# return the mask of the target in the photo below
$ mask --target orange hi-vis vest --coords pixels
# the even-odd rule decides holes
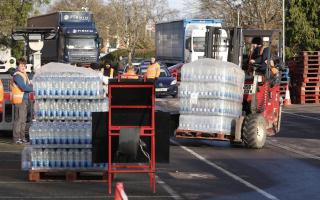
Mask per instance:
[[[12,98],[11,100],[13,104],[21,104],[23,101],[23,97],[24,93],[14,81],[13,77],[10,84],[12,94],[11,98]],[[13,76],[14,77],[16,75],[20,75],[23,79],[25,83],[26,84],[30,84],[30,82],[26,74],[20,72],[16,72]]]
[[[1,79],[0,81],[0,112],[3,112],[3,106],[4,94],[4,90],[3,85]]]
[[[148,79],[152,79],[157,78],[160,76],[160,65],[157,63],[153,63],[155,64],[150,64],[147,69],[146,75]]]
[[[124,74],[122,77],[122,78],[129,79],[138,79],[139,77],[135,72],[134,70],[130,70],[130,69],[125,73]]]

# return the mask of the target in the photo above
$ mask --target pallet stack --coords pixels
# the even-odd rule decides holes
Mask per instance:
[[[292,65],[292,76],[294,81],[292,81],[291,94],[292,92],[294,102],[302,104],[313,103],[320,103],[320,51],[304,51],[299,59],[297,59],[296,65]]]

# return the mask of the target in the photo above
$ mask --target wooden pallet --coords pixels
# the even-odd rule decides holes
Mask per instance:
[[[314,86],[318,86],[319,87],[320,86],[320,82],[301,82],[300,85],[302,87]]]
[[[198,131],[186,130],[177,129],[176,132],[175,137],[178,138],[193,139],[197,138],[196,139],[216,140],[220,140],[227,141],[233,138],[233,136],[224,134],[225,133],[211,133]]]
[[[304,52],[303,53],[303,62],[304,66],[314,66],[318,65],[319,67],[320,63],[320,52],[318,51],[311,51],[307,52],[308,51]]]
[[[302,95],[297,99],[298,101],[298,103],[303,104],[311,104],[309,103],[315,104],[319,104],[320,102],[320,95]]]
[[[313,95],[317,96],[320,95],[320,92],[319,87],[302,87],[298,90],[298,94],[301,95]]]
[[[305,56],[320,56],[320,51],[302,51],[302,55]]]
[[[70,170],[60,169],[62,170],[56,169],[33,169],[28,171],[28,180],[34,182],[45,181],[60,180],[64,180],[68,182],[81,181],[89,182],[92,181],[107,181],[107,171],[97,170]]]
[[[320,74],[320,67],[315,68],[311,68],[307,67],[308,68],[303,68],[296,70],[294,74],[297,75],[303,74],[307,74],[311,73],[314,74]]]

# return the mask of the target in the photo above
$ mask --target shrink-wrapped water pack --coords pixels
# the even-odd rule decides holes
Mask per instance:
[[[182,130],[198,131],[210,133],[222,133],[229,135],[234,125],[235,119],[241,115],[242,111],[243,88],[244,82],[244,71],[236,65],[232,63],[213,59],[205,58],[184,65],[181,74],[181,83],[179,87],[180,109],[179,129]]]

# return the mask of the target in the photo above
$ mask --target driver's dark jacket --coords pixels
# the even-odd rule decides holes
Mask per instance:
[[[264,74],[265,73],[267,68],[267,64],[264,62],[268,59],[268,55],[269,47],[264,48],[262,53],[261,55],[260,51],[261,53],[261,48],[263,48],[264,47],[258,47],[254,49],[251,56],[251,59],[255,60],[255,64],[259,65],[259,67],[255,70],[257,71]]]

